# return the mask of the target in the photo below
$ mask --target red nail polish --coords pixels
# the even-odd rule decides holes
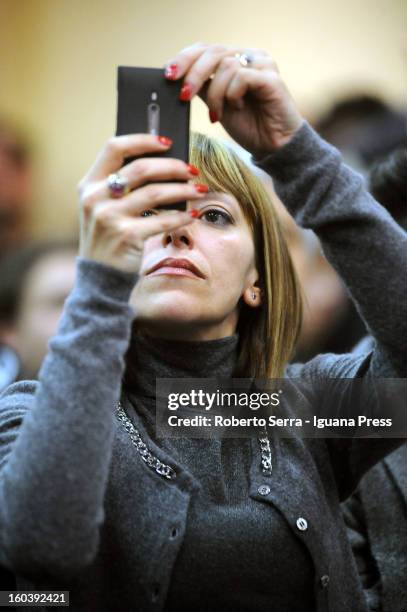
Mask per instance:
[[[161,144],[168,147],[172,145],[173,143],[172,139],[169,138],[164,136],[158,136],[158,139]]]
[[[209,187],[207,185],[198,183],[194,185],[195,188],[198,193],[206,193],[209,191]]]
[[[178,65],[174,63],[169,65],[165,68],[165,77],[170,80],[175,80],[177,76]]]
[[[195,166],[191,164],[187,164],[187,166],[188,172],[194,176],[198,176],[199,174],[199,170]]]
[[[198,217],[199,213],[199,211],[195,209],[191,209],[189,212],[189,215],[194,218]]]
[[[209,117],[211,122],[214,123],[219,121],[219,119],[217,113],[211,110],[209,110]]]
[[[180,101],[188,101],[191,99],[192,95],[192,88],[190,84],[186,83],[182,86],[179,96]]]

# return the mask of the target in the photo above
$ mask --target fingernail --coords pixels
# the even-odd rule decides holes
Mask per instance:
[[[209,187],[207,185],[198,183],[194,185],[195,188],[198,193],[206,193],[209,191]]]
[[[177,75],[178,65],[174,63],[169,65],[165,68],[165,77],[170,80],[175,80]]]
[[[191,99],[192,93],[192,88],[190,84],[186,83],[185,82],[180,91],[179,98],[182,101],[188,101]]]
[[[198,217],[199,213],[199,211],[195,209],[190,209],[192,210],[188,211],[190,216],[194,218]]]
[[[219,119],[217,113],[215,111],[209,110],[209,117],[211,122],[214,123],[219,121]]]
[[[191,164],[187,164],[187,168],[189,173],[194,176],[198,176],[199,174],[199,170],[195,166]]]
[[[158,136],[158,139],[161,144],[168,147],[172,145],[173,143],[172,139],[169,138],[164,136]]]

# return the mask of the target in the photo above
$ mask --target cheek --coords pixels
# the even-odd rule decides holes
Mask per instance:
[[[208,252],[214,282],[221,287],[228,295],[235,294],[240,297],[246,282],[248,274],[253,265],[254,251],[251,239],[244,237],[232,235],[224,238],[213,245],[213,249]]]
[[[155,251],[162,250],[162,233],[148,238],[144,242],[144,246],[142,256],[142,264],[144,261],[149,255]]]

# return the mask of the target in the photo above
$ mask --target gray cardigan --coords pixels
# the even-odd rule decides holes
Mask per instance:
[[[0,403],[0,563],[17,573],[19,588],[70,588],[76,611],[163,610],[174,564],[183,539],[190,501],[197,486],[190,474],[150,436],[136,411],[131,416],[156,456],[176,468],[178,476],[173,482],[162,478],[142,462],[123,427],[116,422],[114,407],[120,395],[125,353],[128,346],[133,313],[127,303],[136,277],[94,262],[79,260],[76,286],[67,301],[61,323],[42,368],[39,382],[18,382],[3,393]],[[286,375],[307,378],[406,375],[407,270],[407,236],[384,210],[365,192],[361,178],[342,165],[339,154],[304,124],[291,143],[258,164],[271,172],[278,193],[300,224],[317,232],[327,255],[346,283],[377,344],[373,352],[356,356],[321,355],[307,364],[290,368]],[[250,497],[279,509],[293,533],[307,548],[315,565],[315,609],[319,612],[361,612],[365,605],[338,503],[350,493],[366,470],[394,447],[391,440],[302,440],[295,437],[271,441],[275,466],[267,494],[255,450],[250,470]],[[171,538],[175,526],[179,535]]]
[[[392,453],[370,470],[363,478],[356,491],[343,505],[345,520],[370,609],[385,612],[404,612],[407,608],[407,443]]]

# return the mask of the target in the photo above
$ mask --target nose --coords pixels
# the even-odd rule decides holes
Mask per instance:
[[[171,244],[178,248],[182,248],[191,249],[193,246],[193,239],[188,227],[185,226],[180,228],[164,233],[162,238],[163,242],[163,246],[167,246]]]

